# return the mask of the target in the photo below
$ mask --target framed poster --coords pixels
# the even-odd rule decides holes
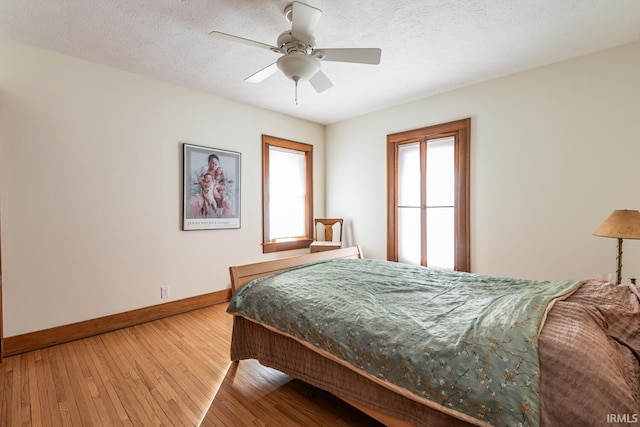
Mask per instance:
[[[240,153],[224,150],[187,144],[183,145],[183,230],[223,229],[240,228],[240,185],[241,157]]]

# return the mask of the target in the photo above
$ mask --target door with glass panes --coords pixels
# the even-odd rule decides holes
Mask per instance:
[[[405,132],[388,136],[388,259],[405,263],[466,271],[470,271],[469,240],[469,119],[458,121]]]

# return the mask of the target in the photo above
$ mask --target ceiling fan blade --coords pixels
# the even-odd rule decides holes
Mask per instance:
[[[268,66],[264,68],[250,76],[245,79],[245,81],[253,83],[257,83],[261,82],[273,74],[278,70],[277,63],[273,63]]]
[[[313,38],[313,33],[318,22],[322,14],[321,10],[299,2],[293,2],[292,19],[292,35],[294,39],[299,40],[310,45]]]
[[[333,87],[333,84],[325,74],[320,70],[313,76],[309,80],[310,83],[318,94]]]
[[[381,49],[377,48],[338,48],[336,49],[317,49],[313,52],[318,52],[318,58],[324,61],[330,61],[354,63],[371,64],[376,65],[380,63]]]
[[[209,35],[216,38],[227,40],[244,44],[265,49],[270,50],[276,52],[282,53],[281,49],[267,44],[252,40],[228,34],[216,31],[210,31]]]

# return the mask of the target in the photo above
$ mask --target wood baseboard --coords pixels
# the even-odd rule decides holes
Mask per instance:
[[[15,336],[4,338],[1,357],[7,357],[34,350],[62,343],[84,338],[154,320],[228,301],[231,297],[231,289],[225,290],[161,304],[80,322]]]

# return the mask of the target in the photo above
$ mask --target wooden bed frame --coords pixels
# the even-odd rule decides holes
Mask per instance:
[[[360,247],[356,246],[334,250],[314,253],[249,264],[244,265],[232,266],[229,268],[231,279],[232,292],[234,293],[244,285],[257,278],[261,277],[294,267],[315,262],[333,259],[344,258],[364,258]],[[405,427],[414,426],[414,424],[408,421],[356,402],[330,390],[328,390],[346,402],[386,425],[391,426]],[[455,425],[469,425],[459,420],[451,419]]]

